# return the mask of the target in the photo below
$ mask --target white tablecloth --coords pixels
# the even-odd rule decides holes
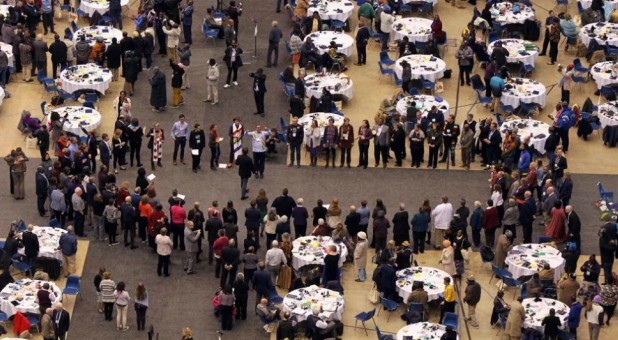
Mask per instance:
[[[409,40],[413,42],[419,41],[420,42],[427,42],[431,34],[431,28],[432,20],[426,19],[424,18],[410,17],[408,18],[403,18],[395,20],[392,26],[392,32],[393,40],[401,40],[404,36],[408,36]]]
[[[585,46],[588,46],[592,38],[596,39],[597,43],[602,47],[606,46],[606,42],[613,46],[618,46],[618,24],[613,23],[601,22],[593,23],[584,26],[580,31],[579,35],[582,42]],[[606,39],[602,38],[606,37]]]
[[[0,311],[6,313],[9,317],[14,315],[18,311],[22,313],[40,314],[36,294],[45,281],[26,279],[22,279],[13,283],[9,283],[0,293]],[[53,304],[62,301],[62,291],[52,282],[48,282],[56,298]],[[16,302],[15,306],[12,302]]]
[[[64,107],[59,107],[49,111],[57,112],[62,117],[67,116],[67,120],[63,126],[63,130],[81,136],[86,136],[81,129],[82,127],[87,131],[96,130],[101,125],[102,119],[101,113],[94,109],[80,106],[68,106]],[[47,114],[46,118],[50,116]]]
[[[14,63],[13,46],[9,44],[2,42],[0,42],[0,49],[6,53],[8,60],[8,66],[10,67],[14,67]]]
[[[62,89],[66,92],[71,93],[82,90],[95,90],[103,94],[104,94],[109,87],[112,79],[112,74],[109,69],[98,66],[92,62],[88,64],[73,66],[67,68],[61,72],[60,77],[62,84]],[[85,74],[88,77],[84,78]]]
[[[582,6],[583,9],[587,9],[591,6],[592,2],[592,0],[578,0],[578,1]],[[607,0],[603,1],[606,3],[609,2],[614,10],[618,9],[618,0]]]
[[[417,3],[421,3],[425,2],[429,3],[433,3],[434,8],[438,3],[438,0],[403,0],[402,3],[404,4],[408,4],[412,2]]]
[[[314,236],[305,236],[295,239],[293,242],[292,259],[292,265],[295,270],[298,270],[304,266],[309,265],[324,265],[324,256],[326,256],[326,247],[334,244],[337,246],[340,257],[339,262],[339,267],[342,267],[348,252],[347,247],[342,243],[335,244],[329,236],[322,237],[322,241],[320,243],[318,237]]]
[[[604,86],[618,83],[618,63],[610,61],[605,62],[597,63],[590,69],[590,73],[592,77],[595,81],[599,90]]]
[[[514,119],[514,120],[506,120],[500,128],[503,137],[507,129],[512,131],[514,127],[518,127],[518,135],[522,140],[532,134],[530,142],[539,153],[545,154],[545,150],[544,148],[546,140],[549,135],[549,125],[541,121],[530,119]]]
[[[324,129],[328,124],[328,119],[332,117],[334,120],[334,125],[339,128],[342,124],[343,126],[344,117],[333,113],[316,112],[314,113],[305,114],[300,118],[297,123],[303,126],[304,134],[304,138],[303,143],[306,145],[310,145],[309,141],[310,129],[312,120],[316,120],[320,129],[320,134],[322,137],[324,133]]]
[[[618,101],[609,102],[599,105],[598,112],[598,116],[602,127],[609,126],[613,126],[618,125]]]
[[[492,42],[488,47],[488,54],[491,55],[494,46],[496,42],[500,41],[504,47],[508,50],[509,54],[507,58],[507,62],[511,63],[515,63],[522,62],[527,65],[534,65],[539,53],[538,51],[538,47],[532,42],[520,39],[502,39]],[[534,49],[526,50],[526,45],[530,45],[534,46]]]
[[[554,309],[557,317],[561,320],[562,328],[566,326],[568,316],[570,309],[567,305],[557,300],[546,298],[540,298],[541,301],[536,302],[534,298],[527,298],[522,301],[522,304],[526,313],[524,324],[524,328],[532,328],[543,333],[544,327],[542,324],[542,320],[549,315],[550,309]]]
[[[96,43],[96,38],[100,36],[104,38],[104,41],[107,47],[112,43],[112,38],[116,38],[119,44],[122,38],[123,38],[121,30],[114,28],[110,26],[93,26],[89,27],[85,27],[78,29],[78,31],[74,33],[74,44],[82,38],[79,37],[85,35],[86,39],[92,47]]]
[[[320,99],[324,87],[326,87],[332,95],[340,94],[348,100],[352,99],[353,95],[353,81],[344,73],[341,74],[327,73],[323,76],[319,73],[314,73],[304,77],[306,92],[306,96],[310,98],[313,96]]]
[[[526,78],[514,78],[506,81],[506,86],[503,91],[502,96],[500,99],[503,104],[512,106],[516,108],[520,106],[520,101],[526,103],[535,103],[539,105],[543,108],[546,106],[546,101],[547,97],[545,85],[539,81]],[[521,80],[521,83],[515,83]]]
[[[307,11],[308,17],[311,17],[315,11],[319,11],[318,12],[322,20],[338,20],[344,22],[350,17],[354,8],[352,1],[348,0],[319,0],[315,1],[309,1],[309,7]]]
[[[283,304],[283,311],[287,311],[296,316],[298,322],[306,320],[308,316],[312,315],[311,305],[316,304],[321,306],[322,310],[319,317],[324,317],[328,320],[342,320],[342,315],[344,311],[345,303],[344,298],[338,292],[313,285],[308,287],[295,290],[289,293],[284,297]]]
[[[523,24],[527,20],[535,20],[535,14],[534,10],[530,7],[519,4],[525,8],[521,8],[520,12],[516,14],[512,11],[513,4],[508,2],[502,2],[492,5],[492,17],[494,20],[502,25],[517,24]],[[500,12],[495,12],[496,9]]]
[[[425,322],[420,322],[418,323],[412,324],[405,326],[398,331],[396,336],[396,340],[404,340],[404,337],[412,337],[412,340],[439,340],[446,331],[446,326],[440,324]]]
[[[323,55],[321,54],[328,53],[330,42],[335,41],[337,45],[337,52],[343,54],[348,57],[352,55],[354,43],[354,38],[348,34],[331,31],[319,31],[307,35],[307,37],[311,37],[314,43],[318,50],[318,54]]]
[[[440,79],[444,76],[444,72],[446,68],[446,65],[444,61],[431,55],[420,55],[410,55],[397,59],[397,60],[394,66],[394,71],[401,80],[402,76],[402,69],[401,62],[405,60],[410,64],[411,70],[411,79],[420,79],[422,77],[426,80],[434,82]]]
[[[55,258],[62,262],[63,259],[61,251],[56,249],[59,247],[59,240],[62,235],[66,233],[66,230],[60,228],[44,227],[34,226],[33,233],[37,235],[39,239],[39,257]]]
[[[415,95],[413,96],[407,96],[399,100],[396,105],[396,109],[401,115],[406,115],[407,109],[411,104],[411,103],[415,101],[417,109],[421,110],[423,118],[426,117],[433,106],[436,106],[443,114],[445,119],[449,116],[450,112],[450,108],[449,104],[446,100],[442,99],[439,103],[434,96],[426,95]]]
[[[95,12],[99,12],[103,16],[109,9],[109,0],[82,0],[80,3],[80,9],[85,12],[91,17]],[[121,0],[121,6],[129,6],[129,0]]]
[[[1,86],[0,88],[0,107],[2,106],[4,97],[5,96],[5,92],[3,88]]]
[[[441,297],[444,293],[444,277],[450,277],[453,283],[452,277],[444,271],[436,268],[428,267],[411,267],[397,272],[397,280],[396,284],[399,295],[402,297],[404,302],[406,302],[412,291],[412,286],[414,281],[424,281],[424,289],[428,294],[428,301],[432,301]]]
[[[9,17],[9,7],[12,7],[9,5],[0,5],[0,14],[2,14],[5,18]]]
[[[564,264],[565,262],[558,250],[550,246],[539,244],[523,244],[515,247],[509,252],[505,262],[514,278],[518,278],[522,276],[527,276],[532,275],[542,268],[544,263],[548,263],[555,272],[554,281],[557,282],[564,271]]]

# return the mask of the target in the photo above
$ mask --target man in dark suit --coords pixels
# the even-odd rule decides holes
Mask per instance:
[[[275,289],[272,282],[270,274],[265,268],[267,268],[263,260],[258,263],[258,270],[254,272],[253,276],[252,281],[253,286],[256,292],[256,301],[261,301],[262,297],[269,298],[270,292]]]
[[[37,167],[36,180],[36,184],[37,206],[40,217],[44,217],[49,216],[45,207],[45,203],[48,196],[49,190],[49,180],[45,174],[45,169],[41,166]]]
[[[256,241],[259,248],[259,229],[261,222],[260,215],[261,217],[260,211],[256,207],[256,202],[253,200],[250,201],[250,207],[245,210],[245,225],[247,229],[247,234],[252,231]],[[258,248],[256,246],[256,253]]]
[[[241,155],[236,158],[235,164],[239,167],[238,171],[241,181],[241,200],[247,199],[246,193],[248,192],[247,184],[249,179],[255,171],[253,161],[249,155],[248,157],[248,148],[243,146]]]
[[[32,232],[33,228],[33,224],[29,224],[26,231],[22,235],[22,242],[25,248],[26,262],[31,264],[35,262],[39,251],[39,243],[38,236]]]
[[[574,242],[576,245],[576,249],[578,252],[581,251],[581,238],[580,234],[581,228],[581,222],[579,217],[577,213],[573,209],[572,205],[567,205],[565,208],[565,212],[566,214],[568,231],[567,238],[570,242]]]
[[[62,340],[66,340],[66,334],[70,327],[70,319],[69,314],[63,307],[62,303],[56,303],[55,308],[52,315],[52,319],[54,323],[54,328],[57,339]]]
[[[112,151],[111,146],[109,141],[109,137],[107,133],[103,133],[102,135],[102,139],[99,143],[99,151],[101,162],[107,167],[105,168],[109,168],[109,165]]]
[[[256,72],[249,75],[254,78],[253,87],[254,96],[257,110],[255,114],[259,114],[264,118],[264,97],[267,90],[265,84],[266,76],[263,72],[263,68],[258,68]]]
[[[35,133],[35,137],[37,138],[37,145],[39,149],[41,157],[42,158],[44,158],[45,154],[49,151],[50,143],[50,135],[45,124],[42,124],[40,130]]]
[[[570,171],[569,173],[568,171],[564,173],[564,179],[562,183],[562,185],[559,190],[559,196],[563,204],[563,206],[565,206],[569,205],[569,202],[572,195],[573,186],[573,182],[571,178]]]
[[[290,148],[290,163],[287,165],[291,167],[294,165],[294,161],[296,158],[297,167],[300,168],[300,160],[301,146],[303,142],[304,134],[304,130],[302,126],[298,124],[298,118],[294,117],[291,124],[289,125],[287,133],[287,138]]]
[[[121,217],[122,227],[124,231],[124,246],[133,249],[139,248],[134,245],[135,231],[138,215],[136,208],[132,204],[131,196],[127,196],[124,203],[120,206],[121,213]]]
[[[530,191],[526,191],[524,194],[524,203],[520,206],[519,211],[519,221],[522,226],[523,231],[524,243],[532,243],[532,226],[534,222],[537,209],[535,201]]]
[[[295,84],[295,89],[294,93],[304,100],[306,93],[305,87],[304,78],[306,74],[303,68],[298,71],[298,76],[295,81],[294,86]]]
[[[490,129],[488,137],[482,141],[487,145],[488,162],[485,166],[488,168],[492,165],[496,165],[500,158],[501,153],[500,148],[502,142],[502,138],[500,133],[497,128],[497,122],[491,122]]]
[[[364,21],[360,19],[359,23],[359,27],[355,38],[356,42],[357,53],[358,59],[357,63],[354,65],[360,66],[366,64],[366,47],[370,38],[370,33],[368,28],[364,26]]]

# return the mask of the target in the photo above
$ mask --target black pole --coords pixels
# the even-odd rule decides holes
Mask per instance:
[[[454,120],[456,119],[458,111],[458,107],[460,90],[460,82],[459,80],[461,76],[461,68],[458,73],[457,85],[456,96],[455,109],[454,116]],[[450,164],[451,154],[455,152],[455,151],[452,145],[448,145],[448,152],[450,153],[447,158],[447,170],[451,169],[450,168]],[[453,166],[455,165],[454,163]]]

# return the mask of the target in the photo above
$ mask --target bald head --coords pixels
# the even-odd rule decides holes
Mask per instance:
[[[565,212],[568,214],[572,212],[573,211],[573,207],[571,205],[567,205],[565,208]]]

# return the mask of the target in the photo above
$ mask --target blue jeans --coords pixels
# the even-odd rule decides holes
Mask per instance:
[[[366,279],[366,269],[362,268],[363,269],[358,269],[358,279],[362,282],[364,282]]]

